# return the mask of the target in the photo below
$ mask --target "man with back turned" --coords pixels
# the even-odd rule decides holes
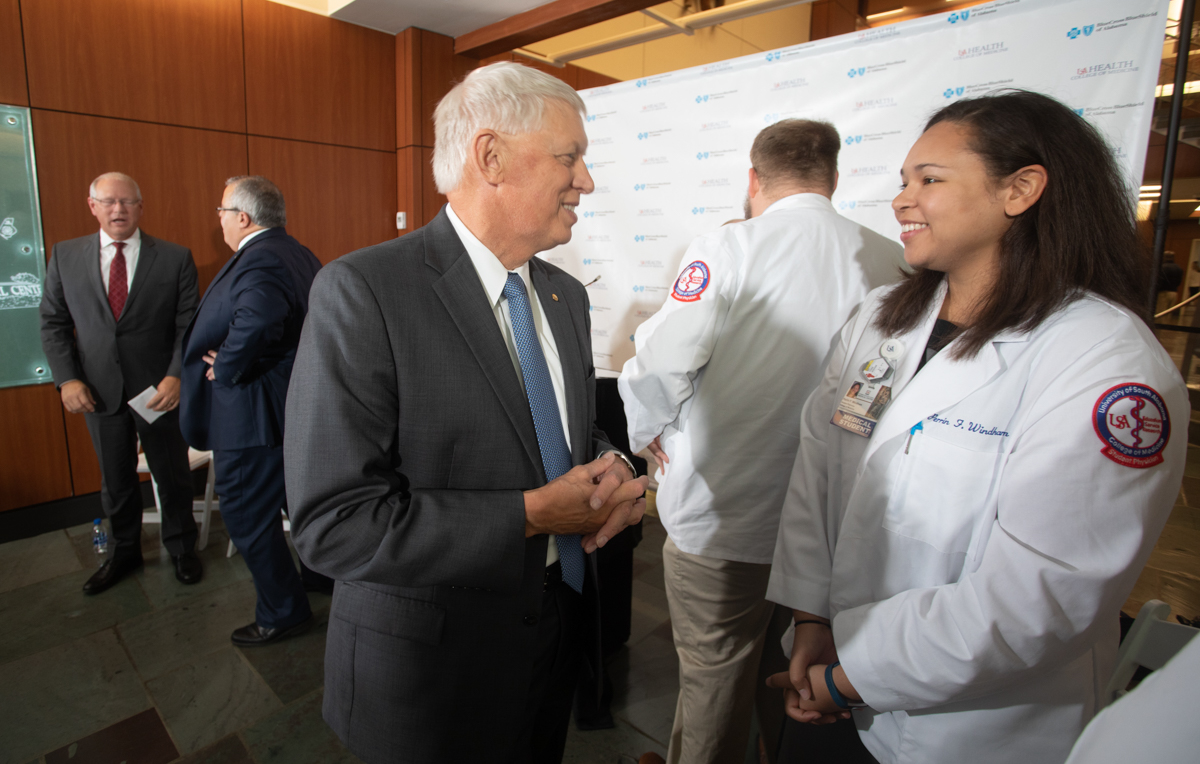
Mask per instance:
[[[296,547],[307,564],[337,580],[328,629],[324,717],[350,750],[368,762],[559,762],[562,755],[585,627],[581,591],[595,582],[588,555],[642,515],[644,483],[594,426],[595,400],[587,295],[578,280],[533,256],[570,239],[577,204],[594,187],[583,158],[587,143],[579,95],[557,79],[517,64],[501,63],[475,70],[443,99],[436,111],[435,179],[450,201],[430,224],[400,239],[346,255],[327,266],[317,278],[288,402],[287,471]]]
[[[760,659],[775,605],[765,600],[782,504],[799,444],[801,407],[820,379],[833,338],[870,290],[900,278],[901,246],[839,215],[830,200],[836,186],[840,139],[833,125],[790,118],[762,129],[751,146],[746,220],[697,237],[684,256],[678,278],[662,309],[635,330],[636,356],[626,363],[619,380],[633,449],[649,447],[660,463],[657,509],[668,535],[663,554],[667,597],[680,669],[680,692],[668,754],[670,764],[740,764],[745,755]]]
[[[284,405],[300,333],[307,312],[309,288],[321,265],[314,255],[285,231],[286,213],[282,192],[266,177],[233,177],[227,183],[218,212],[225,242],[235,252],[208,287],[184,340],[181,424],[185,438],[196,448],[213,449],[217,491],[223,523],[252,573],[257,595],[255,622],[232,632],[233,644],[244,647],[263,645],[304,631],[312,621],[310,605],[283,535],[281,510],[286,509],[283,466]]]

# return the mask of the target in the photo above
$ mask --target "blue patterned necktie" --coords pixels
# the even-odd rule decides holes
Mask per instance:
[[[545,358],[538,339],[524,282],[518,274],[509,272],[503,293],[507,299],[512,328],[546,477],[550,481],[568,472],[572,466],[571,454],[568,449],[556,397]],[[562,569],[563,581],[581,594],[584,577],[584,555],[578,534],[555,536]]]

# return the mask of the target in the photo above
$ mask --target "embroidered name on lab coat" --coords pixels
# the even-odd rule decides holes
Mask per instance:
[[[927,421],[941,425],[954,428],[981,435],[992,436],[1008,437],[1009,433],[994,426],[989,426],[969,420],[957,418],[953,419],[941,417],[936,414],[929,416]]]

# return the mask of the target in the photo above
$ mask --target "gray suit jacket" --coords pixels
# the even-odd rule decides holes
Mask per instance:
[[[331,612],[326,656],[325,719],[354,753],[369,762],[508,762],[525,710],[542,595],[547,536],[526,539],[523,492],[546,483],[530,408],[475,268],[443,211],[429,225],[402,238],[347,255],[326,266],[316,278],[287,401],[285,460],[293,539],[302,558],[311,567],[338,580]],[[595,408],[587,296],[579,281],[536,257],[530,264],[532,280],[558,347],[564,376],[573,462],[580,465],[611,446],[594,426]]]
[[[100,273],[99,233],[55,244],[49,261],[40,309],[42,345],[57,387],[74,378],[89,384],[96,402],[96,414],[116,412],[122,402],[153,385],[157,386],[165,376],[180,376],[182,338],[195,309],[198,297],[196,268],[189,249],[142,233],[140,253],[129,294],[119,321],[113,317]]]

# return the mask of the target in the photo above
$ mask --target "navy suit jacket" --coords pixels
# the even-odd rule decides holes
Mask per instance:
[[[265,230],[235,253],[210,284],[183,338],[180,426],[189,445],[200,450],[232,450],[282,444],[285,403],[294,359],[308,307],[309,290],[321,264],[312,253],[280,227]],[[218,351],[214,382],[206,379],[207,363],[202,359],[210,349]]]

